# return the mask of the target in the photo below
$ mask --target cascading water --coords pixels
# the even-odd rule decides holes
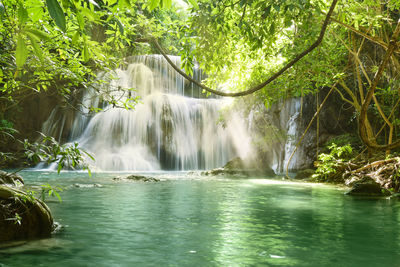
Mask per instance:
[[[296,146],[297,135],[299,124],[300,110],[301,104],[299,98],[292,98],[284,101],[284,106],[281,111],[279,115],[280,126],[286,133],[287,136],[285,142],[283,142],[283,148],[281,147],[274,151],[277,156],[273,157],[274,161],[272,167],[276,173],[281,173],[285,172],[287,166],[289,170],[295,169],[299,166],[295,165],[298,163],[297,157],[298,158],[301,151],[299,151],[293,155],[293,157],[290,161],[290,156],[294,150]]]
[[[227,100],[219,98],[207,98],[201,94],[201,90],[185,80],[171,68],[163,58],[157,55],[132,57],[126,69],[117,69],[111,74],[106,74],[100,79],[111,80],[108,86],[90,90],[84,94],[80,111],[75,117],[72,128],[69,133],[70,141],[76,141],[83,148],[94,156],[93,168],[104,171],[136,171],[209,169],[222,166],[229,160],[235,156],[246,157],[251,151],[250,139],[247,133],[245,124],[238,114],[232,114],[224,120],[224,126],[218,122],[220,118],[219,110],[226,104]],[[113,108],[111,99],[123,102],[132,97],[140,96],[140,103],[135,106],[134,111],[121,108]],[[89,107],[95,108],[102,107],[103,111],[92,115]],[[53,125],[52,120],[57,116],[51,116],[44,126],[49,127]],[[198,69],[194,69],[194,78],[200,78],[202,72]],[[172,57],[176,64],[180,64],[178,57]],[[49,133],[50,129],[44,127],[43,132]],[[109,101],[101,101],[101,98]]]

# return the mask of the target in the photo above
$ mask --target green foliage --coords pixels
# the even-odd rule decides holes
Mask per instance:
[[[53,163],[57,163],[57,170],[58,174],[63,168],[70,168],[75,169],[79,167],[87,170],[91,177],[91,173],[89,168],[85,161],[84,155],[85,155],[92,160],[94,160],[93,156],[88,153],[81,148],[79,148],[78,143],[60,145],[53,137],[46,136],[42,134],[42,141],[31,144],[26,140],[24,141],[25,155],[29,162],[36,164],[40,162]]]
[[[46,0],[46,4],[50,15],[54,20],[58,27],[64,32],[66,32],[67,28],[66,27],[66,21],[65,17],[64,12],[61,7],[57,0]]]
[[[345,145],[343,146],[339,146],[333,143],[329,146],[330,154],[322,153],[318,156],[318,167],[315,173],[312,177],[317,180],[321,181],[325,181],[329,179],[337,172],[337,168],[344,162],[350,159],[352,155],[353,150],[350,144]]]
[[[60,201],[58,202],[62,202],[61,196],[60,196],[59,192],[62,192],[63,190],[61,187],[57,186],[51,186],[51,185],[47,183],[48,184],[41,185],[42,189],[41,194],[41,200],[44,201],[45,201],[47,194],[50,198],[52,196],[57,198]]]
[[[353,134],[352,134],[346,133],[348,134],[343,134],[335,137],[329,140],[329,142],[327,142],[326,149],[330,150],[330,148],[332,145],[340,147],[343,147],[349,144],[351,144],[351,146],[353,149],[362,147],[362,146],[361,142],[359,138]]]
[[[4,141],[4,139],[8,138],[14,139],[14,134],[19,132],[17,130],[13,128],[13,123],[4,119],[2,120],[0,120],[0,137],[2,137]]]

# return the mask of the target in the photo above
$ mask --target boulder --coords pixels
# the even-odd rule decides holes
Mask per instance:
[[[353,186],[351,190],[346,193],[347,195],[358,196],[369,196],[374,197],[387,196],[391,195],[390,191],[384,188],[378,183],[373,179],[370,177],[366,176],[353,183]]]
[[[132,181],[149,182],[158,182],[161,180],[156,178],[146,176],[138,175],[129,175],[131,176],[123,177],[117,177],[112,179],[115,181],[121,181],[119,180],[126,181]]]
[[[218,168],[203,172],[202,171],[202,175],[207,175],[205,176],[211,175],[215,176],[216,175],[223,175],[244,176],[244,177],[251,176],[274,176],[275,172],[268,166],[264,166],[254,161],[245,161],[239,157],[236,157],[225,164],[222,168]]]
[[[315,172],[315,170],[313,169],[306,169],[302,170],[299,170],[296,174],[295,178],[293,179],[298,179],[298,180],[311,178],[312,176]]]
[[[50,237],[53,230],[53,219],[49,209],[45,203],[35,198],[30,194],[19,189],[8,186],[0,185],[0,243],[4,242],[20,240],[35,239],[39,238]]]
[[[8,173],[0,170],[0,185],[5,185],[19,187],[24,185],[24,181],[22,177],[19,175],[15,173]]]

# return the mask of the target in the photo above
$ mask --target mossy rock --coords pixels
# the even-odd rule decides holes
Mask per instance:
[[[31,196],[27,193],[21,190],[8,186],[0,185],[0,242],[7,242],[19,240],[35,239],[39,238],[50,237],[53,229],[53,219],[49,209],[45,203]]]
[[[352,189],[346,193],[347,195],[356,196],[378,197],[389,196],[391,195],[390,191],[384,188],[378,183],[373,179],[369,177],[363,177],[358,181],[354,182]]]
[[[114,181],[118,181],[120,180],[125,181],[131,181],[148,182],[158,182],[161,180],[156,178],[146,176],[138,175],[130,175],[126,177],[119,177],[113,178]]]
[[[239,157],[236,157],[225,164],[222,168],[218,168],[203,172],[201,174],[207,176],[211,175],[216,176],[216,175],[227,176],[237,176],[241,177],[256,176],[274,176],[275,172],[268,166],[260,166],[257,162],[251,161],[245,161]]]

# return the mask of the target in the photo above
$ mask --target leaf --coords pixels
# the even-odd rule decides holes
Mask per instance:
[[[83,16],[81,12],[79,11],[81,10],[77,10],[76,12],[76,16],[78,23],[79,27],[83,32],[85,24]]]
[[[151,11],[155,9],[155,8],[159,6],[160,2],[160,0],[151,0],[149,7],[150,12]]]
[[[79,39],[80,35],[80,32],[78,31],[77,30],[73,37],[71,42],[73,43],[71,44],[76,44]]]
[[[46,2],[50,16],[53,18],[57,26],[64,32],[66,32],[66,21],[64,13],[60,5],[57,0],[46,0]]]
[[[70,5],[70,4],[69,0],[61,0],[62,6],[64,9],[68,9]]]
[[[199,9],[199,7],[197,3],[197,0],[188,0],[190,4],[194,7],[196,8],[194,9]]]
[[[170,7],[171,9],[172,4],[172,0],[162,0],[162,2],[164,7],[169,9]]]
[[[25,42],[22,35],[20,34],[18,37],[17,41],[16,54],[16,62],[17,68],[21,68],[25,63],[27,59],[28,55],[28,50],[26,46]]]
[[[50,39],[50,38],[47,33],[44,32],[36,29],[25,28],[24,31],[27,33],[33,34],[34,36],[40,40],[47,41],[51,40]]]
[[[122,36],[124,33],[124,26],[118,18],[115,18],[120,32]]]
[[[26,33],[27,37],[30,39],[32,46],[36,55],[39,59],[42,63],[43,61],[43,54],[39,44],[38,44],[36,36],[31,33],[27,32]]]
[[[0,15],[2,18],[5,13],[5,8],[2,2],[0,0]]]
[[[97,18],[95,12],[94,12],[91,10],[87,8],[83,8],[80,10],[82,14],[88,18],[89,20],[93,22],[96,21]]]
[[[59,193],[56,191],[54,191],[54,195],[58,198],[59,202],[62,202],[62,200]]]
[[[58,164],[57,173],[59,174],[63,167],[63,163],[61,162],[59,163]]]
[[[84,43],[83,54],[83,61],[86,62],[90,59],[90,55],[88,47],[86,42]]]
[[[22,2],[19,2],[18,9],[18,18],[19,22],[21,25],[26,23],[28,19],[28,13],[24,6],[23,6]]]

